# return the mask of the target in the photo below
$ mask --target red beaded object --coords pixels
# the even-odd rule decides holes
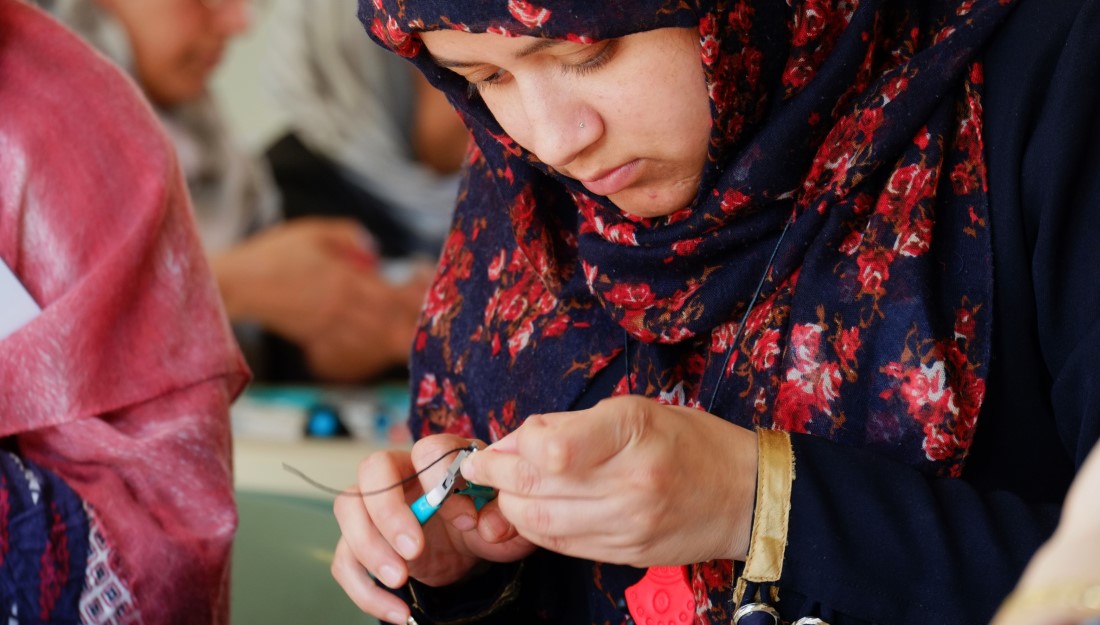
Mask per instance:
[[[643,579],[626,590],[625,595],[630,614],[637,625],[678,625],[691,623],[694,616],[695,606],[694,594],[687,580],[686,567],[678,566],[649,567]]]

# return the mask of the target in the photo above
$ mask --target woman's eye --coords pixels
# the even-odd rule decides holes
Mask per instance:
[[[468,97],[475,97],[480,91],[497,84],[503,81],[507,73],[502,69],[498,69],[495,73],[483,78],[467,77],[468,82],[467,91]]]
[[[596,70],[603,66],[613,57],[618,45],[618,39],[610,39],[590,46],[592,50],[586,50],[589,54],[579,62],[563,64],[563,69],[568,72],[583,75]]]
[[[614,55],[618,47],[619,40],[611,39],[585,46],[580,50],[559,58],[563,72],[581,75],[597,70],[606,64]],[[468,98],[473,99],[486,90],[494,86],[506,82],[510,76],[506,70],[499,69],[488,75],[477,72],[466,76]]]

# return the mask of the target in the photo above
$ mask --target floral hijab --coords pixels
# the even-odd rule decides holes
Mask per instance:
[[[931,475],[960,475],[973,438],[990,358],[992,269],[982,125],[982,69],[976,55],[1009,9],[1009,0],[787,0],[638,0],[466,3],[435,0],[373,0],[360,3],[360,17],[376,41],[413,60],[463,114],[476,139],[450,234],[415,344],[413,375],[417,393],[412,425],[417,436],[444,430],[494,441],[533,413],[569,409],[599,372],[615,361],[618,393],[635,392],[666,402],[697,406],[739,425],[808,433],[889,456]],[[415,32],[443,28],[590,41],[672,26],[698,28],[713,120],[708,163],[694,204],[664,219],[629,217],[573,180],[560,177],[510,140],[480,100],[468,98],[464,80],[432,63]]]

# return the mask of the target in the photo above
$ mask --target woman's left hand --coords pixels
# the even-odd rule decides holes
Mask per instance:
[[[574,557],[637,566],[677,565],[716,559],[745,559],[748,548],[755,494],[758,450],[756,433],[696,409],[664,405],[635,395],[606,399],[589,410],[531,416],[520,428],[465,462],[461,473],[472,482],[497,488],[500,510],[522,537],[546,549]]]

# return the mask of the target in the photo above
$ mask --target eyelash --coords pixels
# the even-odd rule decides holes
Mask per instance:
[[[583,76],[602,68],[612,57],[618,44],[618,40],[613,39],[606,41],[605,45],[592,57],[587,60],[577,64],[563,64],[562,69],[563,73],[567,74],[571,73]],[[467,86],[467,96],[472,99],[476,97],[483,91],[499,83],[503,76],[504,70],[499,70],[490,77],[474,82],[469,82]]]

